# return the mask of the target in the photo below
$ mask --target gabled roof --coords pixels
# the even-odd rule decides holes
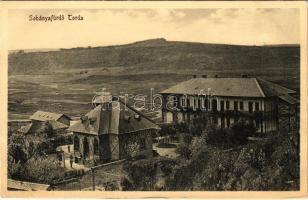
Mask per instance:
[[[258,78],[257,80],[265,96],[269,97],[270,96],[277,96],[285,94],[291,94],[296,93],[295,91],[284,87],[274,83],[261,79]]]
[[[270,82],[261,79],[253,78],[194,78],[187,81],[182,82],[172,87],[161,92],[161,94],[182,94],[193,95],[200,94],[201,90],[203,90],[203,94],[207,94],[209,88],[210,90],[210,94],[216,96],[221,96],[244,97],[262,97],[277,96],[280,94],[284,94],[295,93],[295,91],[286,88]]]
[[[105,103],[100,105],[96,107],[84,116],[82,120],[79,121],[68,129],[69,131],[96,135],[103,134],[121,134],[139,131],[141,130],[158,129],[160,128],[157,125],[149,119],[131,107],[127,105],[121,101],[112,101],[114,102]]]
[[[30,133],[36,132],[42,129],[42,123],[46,123],[44,122],[40,122],[40,124],[36,124],[34,125],[31,123],[25,126],[22,126],[19,130],[18,128],[18,132],[23,133],[25,134]],[[67,125],[54,120],[50,120],[52,121],[48,121],[48,124],[49,122],[53,130],[56,130],[68,128],[70,126],[67,126]]]
[[[18,132],[26,134],[30,131],[32,127],[32,123],[29,124],[25,126],[22,126],[19,130],[18,128]]]
[[[53,120],[49,121],[48,121],[51,125],[53,130],[64,129],[69,127],[69,126],[60,122]]]
[[[25,191],[42,191],[51,190],[50,185],[36,183],[30,182],[21,181],[10,179],[8,179],[7,183],[7,187],[10,189]]]
[[[66,118],[70,119],[70,117],[64,114],[55,113],[40,111],[38,111],[34,113],[30,118],[32,120],[44,121],[57,120],[63,116],[68,117]]]

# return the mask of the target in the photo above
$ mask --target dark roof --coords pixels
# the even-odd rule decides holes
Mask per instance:
[[[155,129],[159,129],[159,127],[149,119],[131,107],[125,104],[121,101],[112,101],[114,102],[105,103],[98,106],[85,115],[82,120],[79,121],[68,129],[69,131],[96,135],[101,134],[120,134],[134,132],[142,130]]]
[[[295,91],[279,85],[265,80],[261,79],[258,78],[257,80],[263,92],[266,97],[273,96],[278,96],[284,94],[291,94],[296,93]]]
[[[40,122],[38,125],[37,122],[34,126],[33,123],[31,123],[25,126],[22,126],[19,130],[18,128],[18,132],[26,134],[29,133],[33,133],[38,131],[41,130],[44,125],[43,123],[47,123],[45,122]],[[51,120],[47,122],[51,125],[51,126],[53,130],[65,129],[69,127],[68,125],[67,127],[67,125],[54,120]]]
[[[281,95],[280,94],[279,99],[289,104],[294,105],[299,103],[299,100],[291,96],[286,94],[287,95]]]
[[[30,118],[31,120],[46,121],[53,120],[57,120],[63,116],[68,117],[66,118],[70,119],[70,117],[64,114],[54,113],[42,111],[38,111],[34,113]]]
[[[12,189],[26,191],[43,191],[50,190],[50,185],[35,183],[31,182],[17,181],[19,180],[8,179],[7,186],[10,189]]]
[[[210,94],[216,96],[223,96],[246,97],[261,97],[278,96],[278,94],[284,94],[295,93],[295,91],[286,88],[270,82],[261,79],[253,78],[194,78],[187,81],[182,82],[172,87],[161,92],[161,94],[184,94],[193,95],[200,94],[201,90],[203,90],[203,94],[207,94],[209,88],[210,90]]]

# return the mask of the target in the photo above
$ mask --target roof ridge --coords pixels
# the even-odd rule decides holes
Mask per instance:
[[[123,104],[125,105],[123,106],[127,106],[127,107],[135,112],[144,118],[148,120],[156,125],[156,123],[154,121],[143,114],[142,113],[131,106],[125,103],[119,98],[119,102]]]

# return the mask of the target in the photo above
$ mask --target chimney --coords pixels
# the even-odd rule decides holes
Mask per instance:
[[[196,77],[197,79],[197,75],[193,75],[194,80]]]
[[[248,76],[249,75],[245,74],[240,75],[243,77],[241,78],[248,78]]]
[[[207,75],[202,75],[202,78],[207,78]]]

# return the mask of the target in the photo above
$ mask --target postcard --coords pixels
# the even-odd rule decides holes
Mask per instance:
[[[60,2],[2,2],[0,19],[1,65],[1,195],[9,197],[132,198],[250,198],[307,197],[307,2],[259,2],[205,2],[201,1],[171,2]]]

